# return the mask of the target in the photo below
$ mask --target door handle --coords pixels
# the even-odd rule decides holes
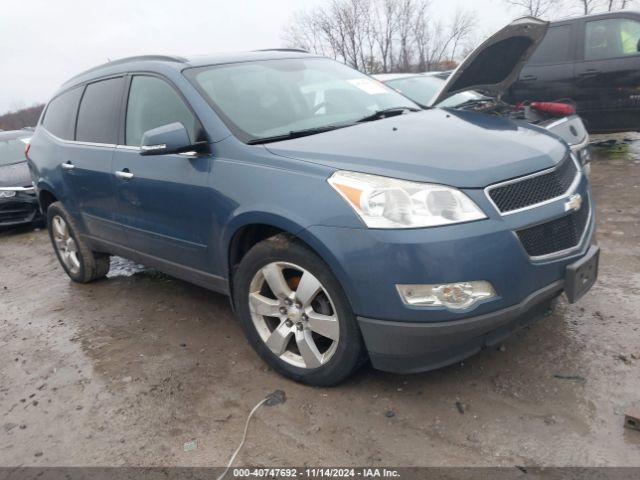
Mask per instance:
[[[578,75],[581,77],[586,77],[593,76],[597,74],[601,73],[601,71],[596,69],[588,69]]]
[[[524,81],[534,81],[538,79],[539,78],[535,75],[524,75],[522,79]]]
[[[66,162],[61,164],[62,169],[67,170],[71,170],[75,168],[75,166],[69,161]]]
[[[126,168],[121,171],[116,171],[115,173],[116,177],[124,180],[128,180],[134,177],[134,174],[130,172],[128,168]]]

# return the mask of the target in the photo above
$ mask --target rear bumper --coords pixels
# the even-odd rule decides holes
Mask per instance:
[[[40,217],[40,212],[38,202],[35,196],[23,193],[19,193],[14,197],[0,199],[0,227],[8,227],[31,223]]]
[[[423,323],[388,321],[358,317],[360,328],[372,363],[375,369],[398,373],[413,373],[436,369],[462,360],[487,347],[498,344],[515,331],[533,322],[551,311],[558,296],[564,291],[564,280],[559,280],[533,293],[520,303],[510,307],[490,313],[460,320],[431,323]]]

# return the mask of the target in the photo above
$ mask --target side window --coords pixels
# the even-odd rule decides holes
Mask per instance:
[[[124,79],[119,77],[88,84],[82,97],[80,108],[78,114],[76,133],[76,140],[95,143],[112,144],[117,144],[117,114],[119,109]]]
[[[56,97],[49,102],[42,123],[45,129],[57,137],[67,140],[73,140],[75,120],[79,100],[83,89],[79,87],[66,92]]]
[[[640,22],[634,20],[618,18],[619,19],[611,19],[587,22],[585,30],[585,60],[591,60],[606,59],[638,54],[640,50]]]
[[[560,63],[572,60],[571,43],[571,27],[569,24],[550,28],[530,59],[529,64],[549,64]]]
[[[196,119],[175,90],[166,82],[156,77],[139,75],[132,78],[128,101],[126,118],[125,139],[125,145],[140,146],[143,134],[148,130],[172,123],[178,122],[183,124],[187,131],[191,141],[195,143],[198,128]]]

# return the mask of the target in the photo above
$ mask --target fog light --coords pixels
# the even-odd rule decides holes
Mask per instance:
[[[447,307],[445,308],[456,310],[469,308],[478,302],[485,299],[491,298],[496,296],[496,292],[490,283],[485,281],[472,281],[470,282],[464,282],[448,284],[424,285],[398,285],[396,286],[401,297],[405,304],[412,306],[424,306]]]

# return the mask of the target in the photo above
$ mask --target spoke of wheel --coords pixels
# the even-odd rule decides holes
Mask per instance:
[[[66,225],[63,220],[59,217],[54,217],[52,224],[54,232],[57,237],[61,239],[65,238],[66,234]]]
[[[79,269],[80,265],[80,263],[76,254],[72,252],[69,252],[68,255],[72,268],[73,266],[74,271],[75,269]]]
[[[267,340],[266,344],[271,351],[276,355],[281,356],[285,351],[288,344],[293,333],[291,327],[289,327],[283,322],[273,331]]]
[[[312,337],[311,331],[305,329],[303,330],[297,330],[295,336],[297,345],[306,367],[309,368],[316,368],[322,366],[322,357]]]
[[[249,297],[251,310],[254,314],[273,317],[277,317],[280,315],[279,308],[279,304],[278,300],[268,298],[257,293],[251,293]]]
[[[321,285],[317,278],[308,272],[304,272],[301,278],[295,294],[298,301],[304,306],[308,306],[321,290]]]
[[[266,266],[262,269],[262,273],[267,283],[274,294],[280,298],[288,298],[292,293],[284,277],[280,268],[277,264],[273,263]]]
[[[67,242],[67,248],[69,252],[76,253],[77,251],[77,246],[75,242],[72,238],[68,238],[70,239]]]
[[[339,323],[336,316],[323,315],[313,311],[307,312],[309,327],[311,330],[323,336],[335,341],[339,340]]]

